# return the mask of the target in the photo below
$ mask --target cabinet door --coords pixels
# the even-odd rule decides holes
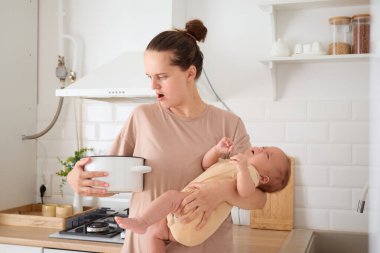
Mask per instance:
[[[74,251],[68,250],[58,249],[44,248],[43,251],[43,253],[90,253],[92,252],[82,251]]]
[[[23,246],[6,244],[0,244],[0,252],[3,253],[42,253],[44,249],[37,247]]]

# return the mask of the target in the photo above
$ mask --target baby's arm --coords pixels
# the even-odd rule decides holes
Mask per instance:
[[[231,151],[233,147],[233,143],[229,138],[225,137],[223,137],[220,141],[207,152],[204,156],[202,162],[202,166],[204,170],[208,169],[211,166],[216,163],[221,156],[227,154]]]
[[[251,196],[255,191],[256,190],[256,186],[253,181],[249,172],[247,158],[242,154],[238,154],[232,157],[231,158],[231,162],[235,164],[237,168],[237,191],[239,195],[240,196],[244,198]]]

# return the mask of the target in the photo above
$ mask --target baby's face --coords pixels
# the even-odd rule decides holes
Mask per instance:
[[[286,165],[286,157],[284,153],[281,149],[274,147],[252,147],[247,149],[244,153],[247,157],[249,163],[255,166],[255,167],[261,175],[269,175],[271,171],[275,168],[284,168]]]

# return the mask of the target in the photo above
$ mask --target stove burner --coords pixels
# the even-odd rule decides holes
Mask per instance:
[[[108,230],[109,228],[109,227],[108,223],[104,222],[94,222],[86,226],[86,231],[89,232],[93,233],[104,232]]]
[[[93,211],[84,213],[80,216],[76,216],[66,221],[67,228],[64,230],[58,232],[65,236],[70,236],[70,239],[78,239],[85,238],[89,240],[98,240],[95,238],[104,239],[108,238],[110,239],[118,235],[123,231],[115,222],[114,217],[117,214],[122,214],[108,208],[101,208]],[[127,216],[129,210],[126,208],[126,214]]]

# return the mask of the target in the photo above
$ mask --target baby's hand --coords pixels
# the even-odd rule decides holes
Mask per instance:
[[[224,137],[217,143],[216,147],[217,151],[221,154],[227,154],[232,151],[233,145],[233,141],[230,139],[226,137]]]
[[[235,164],[238,170],[243,170],[248,169],[248,162],[247,158],[244,154],[240,153],[236,155],[235,155],[230,158],[231,159],[231,163]]]

